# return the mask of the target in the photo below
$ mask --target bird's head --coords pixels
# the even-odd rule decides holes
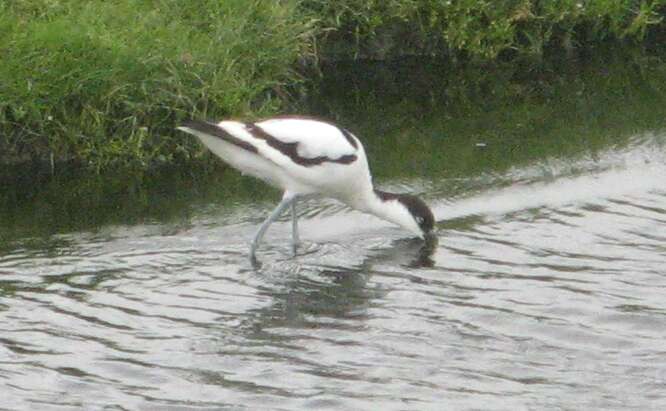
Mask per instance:
[[[435,219],[431,210],[425,202],[419,198],[412,195],[402,194],[398,196],[398,201],[404,205],[408,210],[417,226],[420,231],[421,237],[426,238],[432,236],[435,223]]]
[[[398,194],[388,193],[377,190],[374,191],[383,202],[388,203],[394,202],[398,209],[391,207],[398,212],[391,212],[390,214],[383,217],[392,221],[411,231],[422,238],[427,239],[435,235],[433,233],[435,223],[435,219],[431,210],[425,202],[419,198],[415,196],[407,194]]]

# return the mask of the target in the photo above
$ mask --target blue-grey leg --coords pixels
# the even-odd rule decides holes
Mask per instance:
[[[255,253],[258,246],[266,231],[272,222],[276,221],[286,208],[290,206],[295,199],[296,198],[292,196],[288,197],[285,196],[275,209],[272,212],[259,228],[251,244],[250,253],[250,257],[252,261],[256,261]]]
[[[292,245],[293,253],[296,254],[296,250],[300,243],[300,240],[298,230],[298,218],[296,210],[297,197],[294,198],[291,204],[292,220]]]

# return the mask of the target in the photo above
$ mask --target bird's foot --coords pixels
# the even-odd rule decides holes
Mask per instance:
[[[300,241],[292,241],[292,253],[295,258],[297,256],[297,252],[300,245],[301,245]]]
[[[250,262],[254,270],[258,270],[262,267],[262,263],[253,255],[251,255],[250,258]]]
[[[261,267],[261,263],[258,261],[256,257],[257,243],[256,241],[253,241],[250,246],[249,258],[251,263],[254,269],[255,268],[256,269]]]

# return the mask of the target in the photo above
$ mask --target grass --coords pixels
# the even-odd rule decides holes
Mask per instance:
[[[70,161],[99,173],[120,168],[146,169],[156,165],[198,162],[204,151],[190,139],[174,131],[174,126],[184,118],[255,117],[275,113],[293,101],[290,92],[302,93],[301,63],[330,58],[364,57],[390,59],[413,54],[447,58],[447,69],[431,79],[434,84],[445,81],[446,71],[464,68],[470,72],[469,89],[454,88],[462,100],[477,92],[475,84],[487,76],[488,67],[501,63],[538,71],[560,57],[605,44],[660,48],[666,41],[664,21],[666,0],[568,0],[557,2],[526,0],[337,0],[201,0],[194,2],[169,0],[16,0],[0,3],[0,164],[54,159],[58,163]]]
[[[326,0],[307,0],[302,7],[319,17],[320,26],[330,35],[322,36],[320,49],[334,58],[359,57],[389,59],[405,55],[436,55],[449,57],[454,63],[458,60],[484,62],[500,59],[525,60],[534,65],[542,64],[544,58],[554,51],[570,53],[595,47],[603,43],[662,44],[664,40],[664,17],[666,13],[666,0],[571,0],[555,1],[509,0],[341,0],[333,2]]]
[[[296,2],[272,2],[240,0],[182,2],[175,0],[125,0],[80,2],[75,0],[26,0],[0,5],[0,58],[0,145],[6,156],[17,158],[43,158],[52,152],[58,160],[72,159],[84,162],[99,170],[122,165],[146,166],[149,161],[171,162],[193,154],[188,139],[173,138],[173,125],[185,118],[269,113],[275,111],[281,89],[294,81],[293,62],[308,51],[306,38],[311,35],[311,23],[295,17]]]

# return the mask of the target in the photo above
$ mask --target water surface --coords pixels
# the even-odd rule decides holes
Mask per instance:
[[[399,142],[417,132],[408,121],[385,136],[371,131],[373,121],[379,131],[385,124],[375,118],[362,122],[348,114],[347,121],[364,132],[382,189],[419,193],[432,205],[438,220],[438,244],[432,250],[388,224],[326,200],[308,202],[300,208],[303,245],[295,258],[290,252],[288,218],[272,226],[258,254],[263,266],[255,270],[247,258],[248,242],[258,224],[273,207],[278,194],[230,175],[217,181],[214,195],[168,178],[162,188],[148,192],[145,204],[136,196],[108,198],[109,204],[66,210],[52,194],[33,197],[49,208],[22,203],[23,209],[5,207],[3,229],[8,234],[0,248],[0,409],[116,410],[325,409],[665,409],[666,398],[666,131],[649,122],[591,127],[576,122],[503,140],[489,132],[474,134],[477,138],[435,140],[451,123],[436,122],[442,112],[433,109],[421,127],[427,147],[415,163],[395,155],[392,169],[383,165],[381,138]],[[556,141],[539,140],[544,135],[562,137]],[[512,127],[496,123],[485,130]],[[444,161],[424,163],[439,155]],[[435,152],[437,140],[446,150]]]

